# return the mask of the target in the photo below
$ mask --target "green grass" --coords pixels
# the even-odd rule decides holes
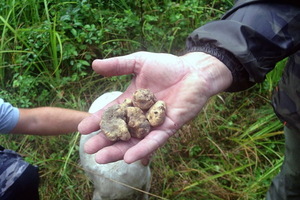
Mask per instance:
[[[214,97],[209,103],[204,111],[194,120],[182,128],[175,137],[171,138],[166,146],[158,152],[152,164],[154,172],[154,180],[165,180],[159,185],[158,190],[162,195],[169,199],[213,199],[263,199],[272,179],[278,172],[283,159],[282,150],[284,142],[282,132],[282,126],[273,113],[271,108],[262,96],[253,96],[258,87],[250,91],[244,92],[241,94],[221,94],[221,97]],[[163,165],[165,169],[158,167]],[[249,101],[250,97],[255,99]],[[260,102],[259,106],[256,102]]]
[[[219,18],[232,4],[230,0],[212,1],[198,1],[194,0],[182,1],[161,0],[129,1],[125,0],[97,1],[81,1],[17,0],[11,1],[5,0],[0,2],[0,96],[16,106],[23,107],[30,107],[48,105],[86,110],[94,99],[105,92],[115,90],[125,91],[131,77],[126,76],[107,78],[95,75],[89,66],[93,59],[122,55],[141,50],[179,54],[184,50],[185,38],[192,30],[208,21]],[[263,199],[272,179],[278,172],[283,159],[283,143],[282,126],[273,113],[269,101],[270,95],[278,80],[285,62],[279,63],[275,71],[269,74],[265,82],[247,91],[234,94],[223,93],[212,98],[205,108],[194,120],[187,124],[154,155],[151,166],[153,177],[150,199],[209,199],[252,200]],[[0,135],[0,144],[21,153],[27,161],[39,166],[41,178],[40,192],[42,200],[65,199],[91,199],[92,187],[79,164],[78,145],[79,136],[77,132],[72,134],[56,137]]]

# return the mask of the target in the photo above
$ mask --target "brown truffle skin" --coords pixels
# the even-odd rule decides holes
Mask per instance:
[[[155,127],[160,125],[164,123],[166,116],[166,105],[164,101],[159,100],[147,111],[146,116],[148,120],[151,125],[151,126]]]
[[[129,131],[130,132],[132,137],[141,138],[145,137],[149,132],[150,132],[151,128],[150,124],[146,118],[146,117],[141,109],[137,107],[128,107],[127,110],[127,123]]]
[[[143,110],[148,110],[157,100],[155,96],[150,90],[146,89],[139,89],[133,94],[133,98],[132,101],[134,106],[137,107],[138,107]]]
[[[108,121],[112,119],[113,118],[120,118],[124,120],[126,120],[126,107],[121,106],[121,104],[118,104],[114,105],[110,107],[105,110],[102,116],[102,121],[105,120],[103,121],[107,120]]]
[[[122,140],[129,140],[131,137],[127,127],[126,120],[126,108],[122,107],[122,106],[117,104],[110,107],[103,113],[100,125],[102,131],[110,141],[115,141],[119,139]]]
[[[110,141],[122,140],[125,141],[129,140],[131,137],[129,130],[128,130],[126,122],[120,118],[113,118],[109,121],[105,121],[105,120],[101,122],[101,130]]]
[[[150,132],[152,127],[158,126],[164,123],[166,116],[166,105],[164,101],[157,101],[156,97],[150,90],[146,89],[138,89],[133,95],[133,99],[126,98],[123,103],[114,105],[110,107],[103,113],[100,125],[102,131],[105,135],[110,141],[115,141],[120,140],[127,141],[132,137],[139,138],[143,138]]]
[[[121,106],[122,107],[126,109],[128,107],[134,106],[133,105],[133,103],[131,99],[127,98],[123,101],[124,102],[120,104]]]

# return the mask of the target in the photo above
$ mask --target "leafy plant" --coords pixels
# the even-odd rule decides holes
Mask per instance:
[[[148,0],[138,1],[118,0],[98,1],[76,0],[71,1],[45,0],[2,0],[0,6],[0,97],[19,107],[28,107],[50,105],[86,110],[93,100],[105,92],[114,90],[125,91],[132,76],[104,77],[94,74],[90,66],[94,58],[103,58],[127,54],[141,50],[179,54],[183,52],[186,37],[191,31],[207,22],[218,18],[233,5],[231,0],[206,1],[188,0]],[[285,61],[278,63],[275,71],[270,73],[264,83],[238,94],[221,94],[212,98],[203,110],[194,120],[187,124],[172,137],[164,147],[160,148],[154,156],[151,164],[153,177],[150,199],[263,199],[271,180],[278,171],[283,158],[282,151],[283,145],[282,126],[273,113],[269,101],[270,92],[279,80]],[[42,199],[91,199],[92,187],[78,163],[78,133],[55,137],[16,136],[12,135],[0,136],[0,143],[23,154],[26,160],[41,167],[41,183],[40,190]]]

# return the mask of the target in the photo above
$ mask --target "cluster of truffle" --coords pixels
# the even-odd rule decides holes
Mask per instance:
[[[138,89],[133,95],[133,99],[125,99],[123,103],[114,105],[110,107],[103,113],[100,125],[102,131],[106,136],[109,140],[113,141],[120,140],[127,141],[132,137],[139,138],[143,138],[150,132],[152,127],[160,126],[165,121],[166,113],[166,106],[165,101],[157,100],[154,94],[150,90],[146,89]]]

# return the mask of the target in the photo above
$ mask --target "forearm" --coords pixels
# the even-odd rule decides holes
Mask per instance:
[[[81,120],[90,115],[89,113],[68,109],[59,108],[53,107],[39,107],[41,108],[25,109],[20,109],[20,116],[19,121],[15,128],[12,131],[12,133],[22,134],[43,135],[52,135],[65,134],[77,131],[77,127]]]
[[[233,11],[226,15],[222,20],[209,23],[195,30],[189,37],[187,41],[187,47],[188,51],[199,51],[208,53],[212,55],[226,55],[222,59],[232,58],[234,65],[229,65],[225,63],[233,73],[234,78],[232,91],[237,91],[245,89],[251,86],[255,83],[263,81],[267,73],[272,70],[278,61],[294,53],[299,47],[300,38],[298,33],[299,27],[299,21],[300,15],[299,8],[287,4],[265,3],[260,3],[247,5]],[[218,53],[219,50],[229,52],[227,53]]]

